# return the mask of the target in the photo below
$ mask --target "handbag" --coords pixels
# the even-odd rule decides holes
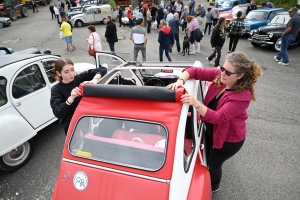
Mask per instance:
[[[63,40],[64,38],[63,32],[61,30],[59,34],[60,38],[61,39]]]
[[[91,56],[95,56],[95,49],[93,48],[92,50],[89,44],[88,54]],[[94,37],[92,33],[93,39],[93,45],[94,43]]]

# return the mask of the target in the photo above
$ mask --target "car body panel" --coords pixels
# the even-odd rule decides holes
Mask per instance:
[[[2,22],[4,26],[10,26],[11,24],[11,19],[6,17],[0,17],[0,22]]]

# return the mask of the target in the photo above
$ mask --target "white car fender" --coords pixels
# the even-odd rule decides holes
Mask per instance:
[[[24,118],[16,113],[17,114],[1,114],[0,119],[0,125],[1,129],[0,138],[1,136],[0,145],[0,156],[4,155],[5,154],[15,148],[27,141],[36,135],[37,133],[28,123]]]

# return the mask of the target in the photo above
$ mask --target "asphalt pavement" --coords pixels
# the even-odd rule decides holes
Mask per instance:
[[[252,102],[248,110],[249,116],[247,123],[247,137],[244,145],[238,153],[223,165],[223,175],[219,191],[213,195],[213,200],[300,200],[300,153],[299,149],[300,133],[300,103],[299,99],[300,93],[299,87],[300,79],[300,59],[299,54],[300,46],[289,48],[290,66],[280,66],[272,59],[277,53],[269,46],[253,47],[244,36],[239,42],[236,51],[244,52],[252,59],[256,60],[262,67],[264,74],[259,80],[255,88],[257,100]],[[13,173],[0,172],[0,200],[17,200],[21,199],[36,200],[50,200],[58,172],[64,141],[64,132],[57,122],[41,130],[34,139],[35,147],[31,160],[21,169]],[[0,45],[10,47],[18,51],[34,46],[42,50],[51,49],[52,53],[67,57],[75,62],[83,62],[94,63],[94,58],[89,56],[87,52],[87,44],[85,40],[89,34],[86,26],[79,28],[75,27],[73,33],[76,50],[72,52],[66,52],[66,44],[59,37],[59,27],[56,20],[52,20],[48,7],[40,6],[38,13],[32,13],[31,9],[27,18],[20,18],[12,23],[11,27],[0,28]],[[210,37],[205,36],[201,43],[201,54],[181,56],[174,48],[171,55],[174,62],[179,61],[194,61],[199,60],[207,67],[213,67],[204,60],[211,52]],[[133,53],[133,43],[129,40],[130,28],[118,28],[118,34],[121,39],[115,46],[117,52],[128,52]],[[157,36],[158,30],[152,30],[147,45],[147,61],[159,61]],[[101,38],[103,50],[110,51],[104,37],[105,25],[97,23],[96,28]],[[223,62],[227,54],[228,38],[223,48],[221,62]],[[197,4],[202,4],[207,8],[209,2],[196,0]],[[181,43],[184,35],[180,34]],[[138,59],[140,62],[142,58],[140,54]],[[126,54],[125,59],[131,59]],[[115,66],[109,66],[110,69]]]

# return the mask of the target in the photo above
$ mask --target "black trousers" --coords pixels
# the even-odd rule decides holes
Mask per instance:
[[[217,23],[219,19],[217,18],[215,19],[213,19],[213,25],[214,27]]]
[[[210,36],[211,30],[212,23],[206,23],[205,26],[204,34],[206,34],[206,31],[208,27],[208,36],[209,34]]]
[[[174,40],[175,38],[177,48],[177,52],[180,52],[181,50],[179,40],[179,34],[174,34]]]
[[[185,30],[187,27],[187,22],[183,22],[182,31],[186,31]]]
[[[213,148],[213,140],[211,136],[209,134],[205,133],[205,147],[207,155],[207,161],[211,178],[211,182],[212,188],[213,190],[218,188],[221,180],[222,174],[222,166],[224,162],[234,155],[240,150],[244,143],[245,139],[241,141],[236,143],[232,143],[226,142],[224,143],[222,148],[220,149]]]
[[[221,54],[222,47],[218,46],[215,47],[215,51],[213,51],[213,53],[208,57],[209,61],[210,61],[215,58],[215,65],[213,66],[217,67],[220,66],[220,62]]]
[[[147,20],[147,33],[151,33],[150,28],[151,30],[151,24],[152,20]]]
[[[119,23],[119,27],[123,26],[122,25],[122,21],[121,18],[123,17],[119,16],[118,15]]]
[[[58,24],[60,24],[59,19],[59,15],[55,15],[57,19]]]
[[[161,18],[160,20],[158,17],[157,22],[157,28],[159,28]]]
[[[52,20],[54,15],[55,19],[56,17],[56,16],[54,12],[51,12]]]
[[[132,28],[133,26],[133,20],[131,19],[129,19],[129,28]]]
[[[230,34],[229,50],[229,51],[234,52],[236,48],[238,42],[240,38],[240,35],[236,35]]]

